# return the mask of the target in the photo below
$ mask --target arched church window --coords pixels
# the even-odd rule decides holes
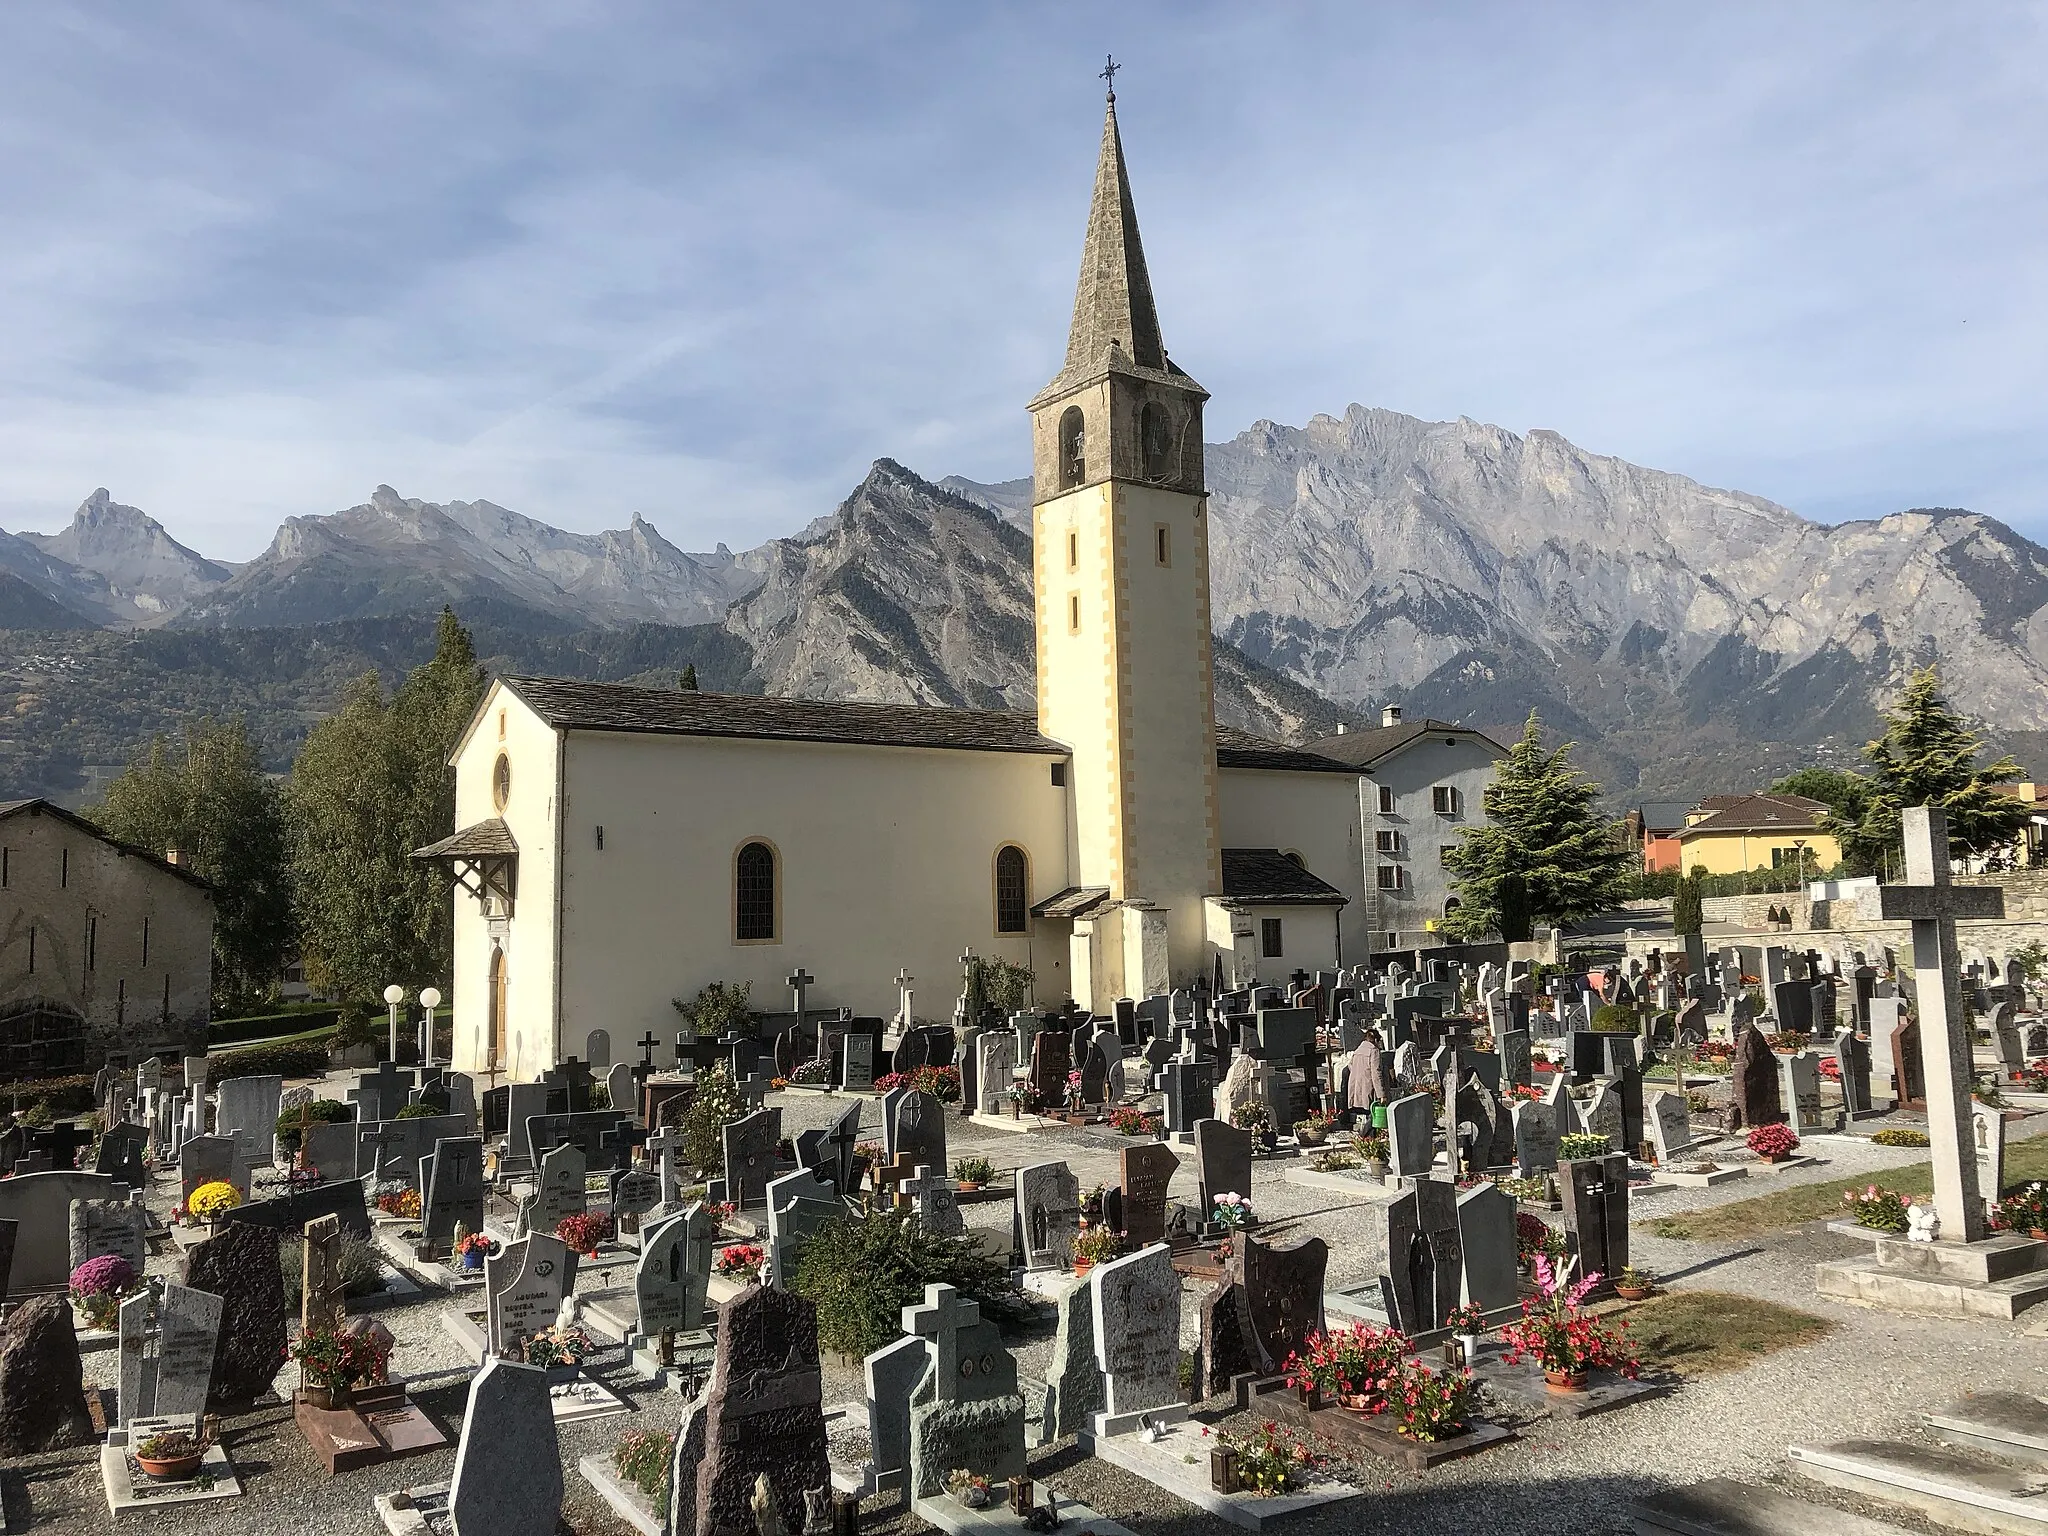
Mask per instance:
[[[767,842],[749,841],[739,848],[735,861],[735,937],[738,942],[772,942],[777,936],[776,853]]]
[[[1142,407],[1139,420],[1142,474],[1147,481],[1162,481],[1170,477],[1171,441],[1171,420],[1167,408],[1159,402],[1149,401]]]
[[[997,852],[995,867],[996,930],[1000,934],[1021,934],[1028,930],[1028,861],[1024,851],[1014,845],[1006,845]]]
[[[1059,484],[1062,491],[1083,485],[1086,478],[1086,447],[1085,418],[1079,406],[1071,406],[1061,415],[1058,434]]]

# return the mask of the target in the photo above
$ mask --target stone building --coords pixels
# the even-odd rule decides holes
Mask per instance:
[[[204,1043],[210,1008],[214,907],[208,882],[162,857],[110,839],[76,814],[40,798],[0,804],[0,1078],[11,1079],[94,1071],[112,1055],[136,1062],[153,1053],[169,1055]]]
[[[899,969],[914,978],[920,1016],[948,1016],[968,950],[1030,966],[1041,1004],[1072,998],[1097,1010],[1204,978],[1277,980],[1349,959],[1346,910],[1364,894],[1356,768],[1218,726],[1214,714],[1201,386],[1166,355],[1110,99],[1067,347],[1057,375],[1028,406],[1032,421],[1038,715],[706,694],[527,678],[496,680],[454,755],[458,832],[421,854],[455,874],[454,1045],[457,1066],[530,1078],[602,1027],[616,1043],[652,1031],[664,1062],[678,1022],[669,1002],[713,982],[750,984],[756,1009],[781,1009],[801,975],[809,1006],[895,1014]]]

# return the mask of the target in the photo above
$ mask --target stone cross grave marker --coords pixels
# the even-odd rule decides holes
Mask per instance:
[[[1166,1424],[1186,1417],[1186,1406],[1179,1382],[1181,1289],[1166,1245],[1158,1244],[1098,1266],[1091,1277],[1097,1359],[1104,1378],[1105,1410],[1094,1419],[1095,1434],[1112,1436],[1138,1427],[1141,1416]]]
[[[340,1272],[342,1233],[340,1217],[331,1215],[309,1221],[304,1230],[301,1275],[301,1327],[306,1333],[318,1328],[340,1328],[346,1316],[346,1284]]]
[[[168,1281],[152,1283],[123,1301],[119,1309],[119,1391],[117,1406],[122,1423],[144,1418],[205,1413],[224,1306],[221,1296]]]
[[[945,1176],[944,1170],[918,1164],[912,1178],[903,1187],[911,1195],[916,1222],[924,1229],[946,1237],[965,1233],[966,1223],[958,1202],[956,1184]]]
[[[358,1118],[365,1123],[393,1120],[407,1104],[409,1093],[416,1081],[416,1074],[387,1060],[374,1072],[359,1075],[356,1085],[347,1092],[348,1099],[359,1106]]]
[[[1901,811],[1907,879],[1903,884],[1877,887],[1878,916],[1887,921],[1909,920],[1933,1170],[1934,1199],[1941,1241],[1975,1242],[1987,1235],[1984,1192],[1980,1187],[1971,1126],[1972,1043],[1961,1006],[1956,921],[1960,918],[2002,918],[2005,914],[2004,891],[1995,887],[1958,887],[1951,882],[1946,811],[1938,806],[1919,806]]]
[[[913,1493],[924,1497],[941,1493],[951,1469],[966,1468],[997,1484],[1025,1473],[1025,1409],[1018,1393],[1015,1362],[1002,1342],[999,1326],[981,1319],[979,1305],[944,1284],[927,1284],[923,1302],[902,1309],[904,1330],[929,1342],[931,1367],[911,1398],[909,1458]]]

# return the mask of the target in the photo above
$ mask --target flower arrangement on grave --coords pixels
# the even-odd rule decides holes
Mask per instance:
[[[1318,1464],[1318,1458],[1299,1438],[1283,1430],[1274,1421],[1264,1421],[1254,1435],[1242,1438],[1225,1434],[1218,1437],[1238,1456],[1238,1480],[1246,1490],[1263,1497],[1270,1497],[1296,1490],[1303,1486]]]
[[[1284,1366],[1288,1385],[1304,1395],[1316,1391],[1352,1411],[1374,1415],[1385,1410],[1387,1394],[1393,1389],[1412,1344],[1399,1330],[1358,1323],[1342,1329],[1311,1332],[1305,1336],[1303,1350],[1290,1354]]]
[[[1993,1108],[2003,1108],[2006,1102],[2003,1092],[1997,1082],[1989,1079],[1978,1079],[1973,1081],[1971,1088],[1971,1096],[1974,1102]]]
[[[1791,1155],[1800,1145],[1800,1139],[1785,1124],[1767,1124],[1754,1127],[1747,1133],[1746,1144],[1753,1153],[1768,1161],[1776,1161]]]
[[[1463,1304],[1452,1309],[1444,1319],[1444,1328],[1454,1334],[1466,1336],[1483,1335],[1487,1330],[1485,1315],[1476,1305]]]
[[[1860,1225],[1873,1230],[1891,1233],[1904,1233],[1909,1227],[1908,1211],[1914,1202],[1910,1196],[1872,1184],[1860,1192],[1852,1190],[1844,1191],[1843,1202],[1848,1211]]]
[[[830,1083],[832,1062],[823,1058],[812,1058],[797,1064],[788,1077],[790,1082],[805,1085]]]
[[[714,1272],[729,1278],[748,1281],[755,1279],[766,1260],[766,1250],[758,1244],[740,1243],[722,1249],[714,1263]]]
[[[1318,1172],[1337,1172],[1360,1168],[1365,1160],[1349,1147],[1337,1147],[1319,1153],[1310,1159],[1310,1170]]]
[[[1222,1191],[1215,1198],[1210,1219],[1214,1224],[1233,1230],[1246,1225],[1253,1215],[1251,1204],[1246,1197],[1231,1191]]]
[[[1352,1148],[1370,1164],[1386,1164],[1389,1153],[1389,1137],[1383,1129],[1355,1132],[1352,1139]]]
[[[103,1255],[86,1261],[73,1269],[69,1277],[69,1298],[92,1330],[110,1330],[117,1327],[119,1304],[141,1286],[141,1279],[130,1262],[120,1255]]]
[[[2029,1063],[2014,1074],[2015,1080],[2021,1083],[2029,1092],[2048,1092],[2048,1057]]]
[[[1562,1257],[1566,1249],[1566,1240],[1563,1233],[1553,1228],[1534,1213],[1518,1210],[1516,1220],[1518,1265],[1525,1270],[1531,1268],[1536,1258],[1540,1256],[1554,1260]]]
[[[1926,1148],[1932,1144],[1926,1132],[1908,1128],[1887,1128],[1875,1132],[1871,1138],[1873,1144],[1891,1147]]]
[[[736,1215],[738,1207],[735,1203],[727,1201],[704,1201],[704,1211],[712,1220],[715,1230]]]
[[[194,1190],[187,1203],[188,1214],[192,1220],[208,1222],[215,1221],[243,1203],[243,1197],[233,1184],[224,1180],[214,1180],[201,1184]]]
[[[1069,1113],[1081,1113],[1083,1106],[1082,1090],[1083,1074],[1079,1069],[1071,1069],[1067,1075],[1065,1097]]]
[[[653,1430],[630,1430],[623,1433],[613,1449],[612,1458],[620,1476],[637,1488],[656,1510],[665,1511],[669,1508],[674,1439],[671,1434]]]
[[[947,1491],[963,1506],[976,1509],[986,1507],[991,1500],[991,1488],[989,1478],[961,1467],[952,1471],[946,1481]]]
[[[1119,1256],[1122,1249],[1122,1240],[1119,1234],[1100,1222],[1082,1225],[1073,1242],[1074,1267],[1077,1274],[1084,1273],[1095,1264],[1107,1262]]]
[[[1546,1202],[1550,1199],[1548,1182],[1541,1176],[1526,1178],[1516,1176],[1500,1175],[1492,1180],[1501,1191],[1515,1199],[1536,1202]]]
[[[1655,1275],[1652,1270],[1631,1265],[1624,1265],[1614,1279],[1617,1292],[1623,1299],[1633,1301],[1645,1299],[1655,1287]]]
[[[1839,1083],[1841,1079],[1840,1063],[1836,1057],[1830,1056],[1821,1059],[1818,1066],[1819,1075],[1826,1080]]]
[[[1251,1099],[1233,1106],[1230,1118],[1232,1125],[1239,1129],[1260,1133],[1268,1132],[1273,1128],[1269,1106],[1261,1099]]]
[[[1151,1136],[1157,1134],[1160,1124],[1158,1116],[1144,1113],[1134,1106],[1119,1106],[1110,1112],[1109,1123],[1112,1129],[1127,1137]]]
[[[346,1391],[358,1385],[382,1384],[387,1378],[391,1345],[375,1331],[356,1332],[323,1324],[301,1334],[290,1344],[290,1357],[298,1363],[306,1384],[332,1391]]]
[[[789,1086],[789,1080],[779,1075],[770,1078],[770,1089],[777,1091],[783,1090]]]
[[[376,1198],[377,1209],[383,1214],[406,1220],[414,1220],[420,1216],[421,1202],[419,1191],[410,1187],[399,1190],[379,1193]]]
[[[559,1221],[554,1235],[574,1251],[585,1257],[593,1256],[601,1244],[612,1239],[614,1235],[614,1220],[608,1213],[584,1212],[568,1214]]]
[[[1558,1155],[1561,1160],[1576,1160],[1602,1157],[1613,1150],[1611,1138],[1604,1134],[1580,1132],[1562,1134],[1558,1140]]]
[[[1994,1229],[2030,1235],[2038,1238],[2048,1231],[2048,1184],[2036,1181],[1998,1201],[1992,1213],[1992,1224]]]
[[[1543,1091],[1531,1085],[1507,1084],[1502,1089],[1502,1098],[1510,1104],[1525,1101],[1532,1102],[1541,1101],[1544,1096]]]
[[[150,1478],[171,1480],[189,1477],[200,1468],[208,1445],[207,1439],[184,1430],[159,1432],[144,1439],[134,1449],[136,1460]],[[211,1478],[202,1472],[196,1480],[201,1488],[211,1488]]]
[[[927,1066],[916,1067],[910,1075],[910,1085],[914,1090],[928,1094],[944,1102],[958,1102],[961,1096],[961,1069],[957,1066]]]
[[[1795,1054],[1808,1048],[1811,1042],[1810,1034],[1798,1031],[1780,1031],[1767,1035],[1767,1042],[1774,1052],[1784,1054]]]
[[[463,1268],[473,1269],[482,1268],[485,1260],[497,1254],[500,1245],[484,1232],[464,1232],[457,1236],[454,1246],[457,1257]]]
[[[1325,1112],[1315,1112],[1305,1119],[1295,1122],[1292,1129],[1298,1143],[1303,1146],[1317,1146],[1325,1143],[1335,1127],[1336,1115]]]
[[[854,1167],[853,1172],[856,1183],[864,1180],[869,1169],[883,1164],[886,1160],[884,1143],[877,1141],[861,1141],[856,1143],[853,1152]]]
[[[1465,1433],[1469,1427],[1469,1409],[1475,1381],[1470,1368],[1433,1368],[1419,1361],[1405,1362],[1393,1391],[1389,1394],[1387,1408],[1399,1436],[1416,1442],[1433,1443]]]
[[[540,1330],[520,1342],[521,1359],[527,1364],[544,1367],[574,1367],[582,1365],[596,1348],[589,1334],[579,1326],[558,1324]]]
[[[1553,1384],[1581,1388],[1590,1369],[1611,1369],[1633,1380],[1640,1365],[1625,1336],[1626,1322],[1611,1327],[1583,1311],[1582,1304],[1601,1279],[1597,1272],[1572,1283],[1569,1277],[1577,1259],[1557,1264],[1541,1253],[1533,1259],[1538,1297],[1523,1301],[1523,1318],[1500,1329],[1502,1340],[1510,1346],[1505,1361],[1512,1365],[1532,1357]]]
[[[962,1190],[977,1189],[995,1179],[996,1170],[992,1162],[985,1157],[974,1156],[957,1159],[953,1168],[953,1177]]]

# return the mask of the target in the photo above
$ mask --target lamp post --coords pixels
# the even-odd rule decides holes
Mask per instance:
[[[430,986],[423,989],[419,995],[419,1002],[423,1010],[422,1064],[424,1068],[433,1068],[434,1013],[442,1000],[442,995],[437,988]]]
[[[400,1034],[401,1012],[406,996],[404,988],[394,983],[385,988],[384,996],[389,1012],[389,1044],[390,1060],[394,1067],[398,1064],[400,1052]]]

